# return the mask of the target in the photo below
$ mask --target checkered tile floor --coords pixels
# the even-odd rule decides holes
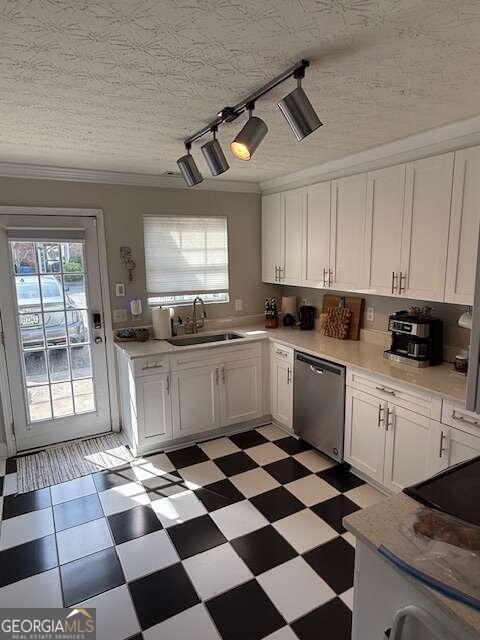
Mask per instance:
[[[382,496],[351,473],[272,425],[163,454],[148,455],[115,472],[101,472],[45,489],[16,496],[16,461],[8,459],[0,470],[1,507],[0,554],[0,607],[19,606],[55,607],[76,605],[97,608],[98,637],[104,640],[144,639],[259,640],[313,640],[327,627],[329,640],[350,639],[354,552],[353,539],[342,527],[342,517],[379,500]]]

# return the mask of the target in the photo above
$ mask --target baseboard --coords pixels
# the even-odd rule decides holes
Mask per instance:
[[[379,483],[372,479],[366,474],[362,472],[351,466],[350,469],[351,473],[363,480],[368,484],[381,493],[388,497],[392,497],[395,494]]]

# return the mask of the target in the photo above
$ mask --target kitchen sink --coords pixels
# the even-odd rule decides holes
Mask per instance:
[[[205,335],[199,335],[197,334],[183,337],[179,337],[167,339],[167,342],[175,346],[189,346],[199,344],[227,341],[244,338],[243,336],[230,332],[224,332],[224,333]]]

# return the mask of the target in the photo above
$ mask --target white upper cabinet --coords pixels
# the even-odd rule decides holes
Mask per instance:
[[[262,280],[265,282],[276,283],[280,283],[280,269],[284,269],[285,241],[285,222],[284,199],[283,194],[277,193],[278,194],[267,195],[262,197]]]
[[[305,240],[304,245],[304,259],[305,269],[304,278],[305,284],[312,287],[321,288],[328,286],[328,278],[330,263],[331,182],[327,181],[308,187],[305,192],[304,233]]]
[[[448,241],[454,153],[446,154],[420,160],[407,164],[404,219],[404,230],[402,242],[402,266],[400,280],[400,293],[409,298],[431,301],[444,301]]]
[[[475,274],[480,218],[480,146],[455,152],[455,160],[452,199],[452,203],[445,294],[445,301],[460,304],[473,305]]]
[[[364,244],[367,177],[364,173],[332,181],[332,189],[330,266],[332,270],[332,278],[331,285],[333,289],[348,291],[355,291],[363,288],[364,256]]]
[[[401,267],[401,241],[403,226],[405,183],[405,165],[398,165],[368,173],[367,178],[367,195],[365,245],[365,267],[366,289],[373,293],[384,295],[395,295],[399,293],[399,282]]]
[[[303,189],[299,189],[285,192],[284,196],[285,228],[284,234],[285,240],[285,257],[280,274],[281,283],[295,285],[299,284],[302,278],[303,222],[303,214],[305,193]]]

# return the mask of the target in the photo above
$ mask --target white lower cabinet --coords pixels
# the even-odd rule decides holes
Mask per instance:
[[[172,415],[170,399],[170,373],[161,373],[146,377],[138,378],[136,391],[138,414],[138,423],[141,427],[142,433],[139,435],[149,439],[154,439],[155,444],[159,444],[172,438]]]
[[[173,425],[173,437],[177,438],[205,431],[212,430],[220,426],[219,392],[219,368],[215,365],[207,365],[172,373],[172,403]]]
[[[293,431],[293,372],[294,354],[293,349],[274,343],[272,345],[270,363],[270,386],[271,410],[272,418],[277,422]]]
[[[385,437],[386,433],[382,423],[385,419],[387,403],[371,395],[358,390],[347,387],[346,394],[345,429],[345,440],[344,457],[352,466],[379,483],[383,483],[385,451]]]
[[[262,415],[262,407],[261,358],[255,358],[241,361],[228,363],[222,366],[219,373],[220,396],[220,407],[221,425],[226,426],[254,419]]]
[[[476,435],[463,431],[459,429],[441,424],[439,423],[437,433],[437,455],[435,458],[435,471],[438,472],[465,461],[480,455],[480,432]]]

